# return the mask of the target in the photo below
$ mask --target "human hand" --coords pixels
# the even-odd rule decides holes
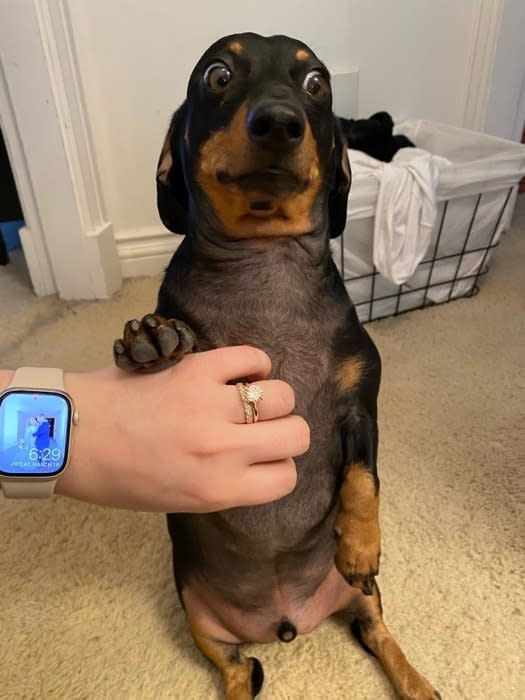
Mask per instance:
[[[271,368],[269,356],[255,348],[239,346],[188,355],[177,365],[160,373],[137,375],[109,369],[87,374],[66,374],[66,388],[73,396],[81,419],[74,431],[70,465],[57,482],[57,492],[99,504],[150,511],[203,512],[272,501],[292,491],[296,482],[295,457],[305,452],[309,445],[309,427],[301,417],[290,414],[294,406],[294,395],[290,385],[278,380],[264,380]],[[226,383],[241,378],[256,381],[264,389],[264,397],[258,405],[260,422],[247,425],[237,387]]]

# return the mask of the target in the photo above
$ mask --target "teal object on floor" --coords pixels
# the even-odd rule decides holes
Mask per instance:
[[[0,234],[3,238],[8,251],[14,250],[20,248],[21,244],[19,234],[19,229],[25,224],[24,220],[14,220],[16,221],[2,222],[0,224]]]

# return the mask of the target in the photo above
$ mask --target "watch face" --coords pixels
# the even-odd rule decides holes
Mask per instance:
[[[0,397],[0,475],[11,476],[49,477],[59,474],[65,466],[67,460],[72,411],[72,406],[68,397],[56,392],[15,390],[7,392]]]

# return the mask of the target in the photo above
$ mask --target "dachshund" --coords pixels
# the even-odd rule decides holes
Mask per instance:
[[[379,353],[357,316],[330,252],[330,239],[341,235],[345,227],[351,175],[346,146],[333,112],[329,71],[308,46],[292,38],[245,33],[226,36],[207,49],[190,76],[186,100],[173,116],[161,153],[157,173],[158,211],[168,230],[185,235],[165,272],[155,313],[127,323],[113,350],[118,368],[136,371],[158,371],[183,359],[185,353],[246,343],[264,350],[272,360],[271,378],[280,378],[294,387],[297,413],[308,421],[311,433],[310,450],[296,459],[297,485],[291,494],[275,502],[205,514],[172,513],[167,516],[173,547],[173,566],[176,585],[196,645],[220,670],[228,700],[249,700],[257,695],[263,683],[263,669],[258,659],[241,655],[239,647],[246,642],[292,641],[297,635],[309,632],[334,613],[342,615],[365,647],[377,657],[402,699],[435,700],[440,697],[427,680],[411,666],[384,623],[377,579],[380,554],[377,403],[381,368]]]

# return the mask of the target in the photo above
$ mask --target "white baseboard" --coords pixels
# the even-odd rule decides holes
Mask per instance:
[[[142,276],[154,276],[164,271],[168,264],[174,252],[184,237],[170,232],[162,226],[132,230],[128,229],[116,232],[115,237],[123,278]]]

